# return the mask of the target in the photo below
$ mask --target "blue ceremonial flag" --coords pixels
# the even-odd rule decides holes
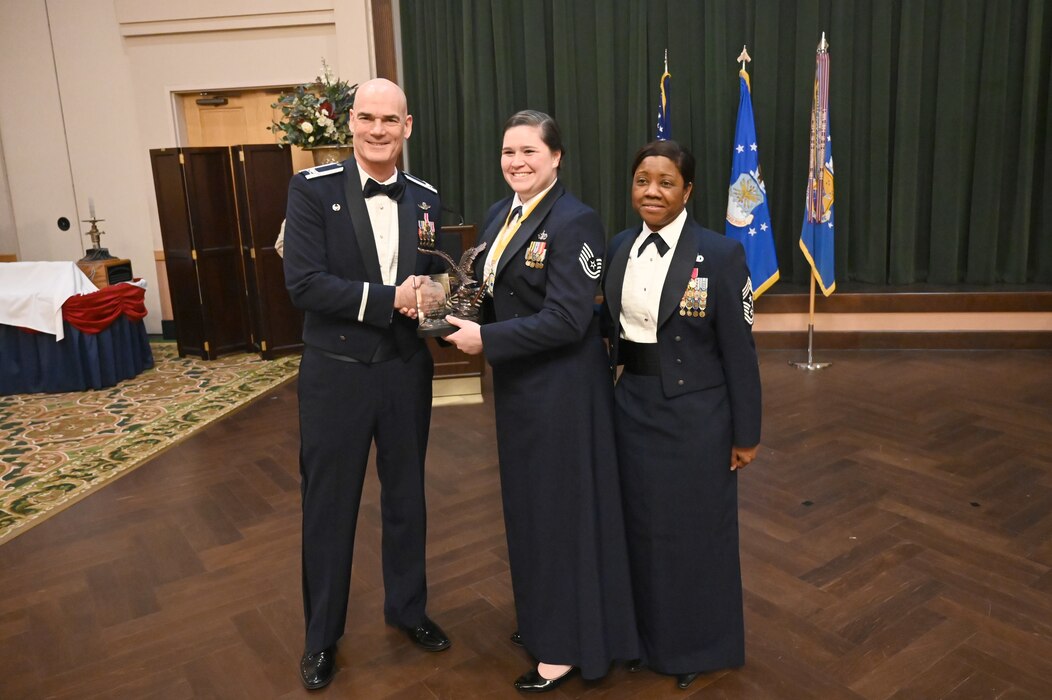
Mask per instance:
[[[726,235],[741,242],[745,249],[754,298],[758,297],[779,279],[779,272],[766,190],[761,173],[757,140],[751,100],[751,87],[748,72],[743,68],[740,72],[740,98],[732,161],[726,220]]]
[[[800,247],[811,266],[813,275],[823,294],[827,297],[835,291],[834,240],[834,175],[828,107],[829,73],[829,60],[828,47],[824,33],[817,49],[813,107],[811,119],[810,158],[804,217],[801,234]]]
[[[656,134],[656,140],[668,140],[672,138],[671,131],[671,120],[669,99],[670,93],[671,75],[668,70],[667,53],[666,48],[665,55],[664,71],[660,79],[659,90],[659,101],[657,117]]]

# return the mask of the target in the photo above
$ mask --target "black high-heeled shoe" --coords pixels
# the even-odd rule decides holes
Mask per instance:
[[[687,689],[700,674],[700,672],[691,672],[693,673],[677,674],[677,686],[681,689]]]
[[[533,668],[518,678],[514,683],[514,687],[521,692],[527,692],[538,693],[547,692],[555,689],[578,671],[578,667],[572,667],[562,675],[554,679],[547,679],[541,676],[537,668]]]

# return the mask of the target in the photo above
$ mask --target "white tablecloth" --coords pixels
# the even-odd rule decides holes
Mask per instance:
[[[68,298],[75,295],[96,292],[97,288],[73,262],[15,262],[11,263],[0,263],[0,323],[8,325],[23,327],[55,335],[57,341],[64,338],[62,312],[61,307]]]

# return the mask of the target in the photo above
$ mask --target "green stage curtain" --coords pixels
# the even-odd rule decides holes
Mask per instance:
[[[738,95],[736,56],[748,44],[756,124],[782,279],[806,284],[809,269],[797,246],[803,214],[816,45],[825,30],[831,55],[830,117],[835,167],[837,286],[847,282],[881,285],[1052,284],[1052,197],[1042,195],[1052,182],[1052,4],[1042,0],[400,0],[405,86],[416,122],[409,146],[410,170],[439,186],[446,206],[479,224],[489,204],[508,193],[498,168],[502,122],[515,111],[529,107],[549,112],[561,123],[566,150],[561,177],[570,189],[599,212],[611,235],[638,222],[628,198],[629,164],[636,149],[653,137],[664,51],[670,56],[672,135],[693,150],[699,164],[692,213],[704,225],[723,232]]]

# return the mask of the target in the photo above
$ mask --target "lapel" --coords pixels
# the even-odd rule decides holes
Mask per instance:
[[[658,325],[659,329],[672,315],[682,298],[696,258],[698,246],[695,230],[696,225],[688,215],[676,246],[664,283],[659,304]]]
[[[641,225],[614,253],[609,265],[604,290],[605,297],[614,327],[614,332],[612,338],[618,338],[620,331],[620,312],[622,303],[623,287],[628,261],[636,238],[642,230]]]
[[[486,244],[486,252],[488,253],[493,246],[493,241],[497,240],[497,234],[501,233],[501,227],[508,218],[508,215],[511,211],[511,202],[512,198],[509,197],[501,203],[501,206],[496,210],[501,214],[498,216],[494,216],[492,221],[490,221],[486,231],[482,232],[482,237],[479,242]],[[482,258],[487,257],[483,254]]]
[[[503,251],[495,273],[495,279],[500,277],[503,271],[514,257],[516,253],[537,230],[553,207],[555,203],[564,192],[563,186],[557,181],[548,193],[534,209],[529,216],[521,225]]]
[[[358,167],[353,157],[344,162],[344,190],[349,212],[363,263],[370,283],[382,284],[382,277],[373,233],[361,186]]]
[[[483,233],[480,242],[486,243],[486,249],[475,260],[476,276],[482,280],[482,272],[486,259],[503,224],[506,220],[510,211],[510,205],[514,198],[508,198],[500,204],[497,210],[499,215],[494,216]]]
[[[402,198],[397,207],[398,225],[398,259],[396,284],[413,274],[417,257],[417,249],[419,240],[418,227],[416,216],[417,203],[410,193],[410,189],[403,173],[399,170],[398,177],[406,187]]]
[[[611,320],[612,328],[609,339],[610,343],[610,362],[615,384],[618,380],[617,369],[619,359],[620,329],[620,313],[622,304],[624,280],[630,255],[635,241],[642,229],[641,224],[627,240],[623,241],[620,247],[614,252],[609,265],[604,283],[604,297]]]

